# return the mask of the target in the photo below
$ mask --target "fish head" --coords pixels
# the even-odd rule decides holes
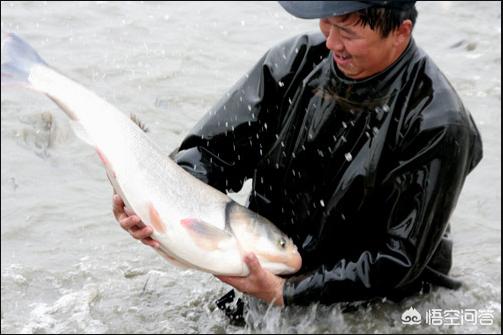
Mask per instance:
[[[227,218],[232,231],[244,252],[253,252],[259,260],[262,267],[275,274],[291,274],[297,272],[301,267],[302,263],[302,259],[295,244],[290,238],[267,219],[236,203],[232,203],[228,208]]]

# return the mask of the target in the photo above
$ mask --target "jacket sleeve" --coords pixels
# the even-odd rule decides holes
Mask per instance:
[[[304,34],[286,41],[271,49],[258,61],[254,67],[237,82],[195,126],[184,139],[178,149],[170,155],[177,163],[194,176],[221,191],[231,190],[238,191],[245,180],[252,177],[253,171],[261,157],[268,149],[275,138],[281,117],[279,111],[282,105],[292,94],[294,77],[299,75],[298,71],[291,71],[298,68],[304,56],[310,50],[309,43],[313,38]],[[320,38],[316,35],[314,40],[319,42]]]
[[[329,254],[320,266],[304,274],[287,278],[284,288],[284,296],[285,304],[307,304],[316,301],[326,304],[343,301],[365,300],[371,298],[400,296],[400,291],[405,292],[417,284],[422,273],[437,248],[448,225],[448,219],[455,206],[466,175],[482,157],[480,137],[474,136],[473,129],[459,124],[451,124],[446,126],[428,127],[408,139],[409,143],[404,143],[394,166],[390,168],[363,210],[371,212],[362,216],[376,220],[371,225],[374,229],[362,234],[372,234],[371,239],[376,243],[363,245],[349,257],[333,259]],[[358,236],[346,236],[357,244]],[[330,233],[338,234],[337,228]]]

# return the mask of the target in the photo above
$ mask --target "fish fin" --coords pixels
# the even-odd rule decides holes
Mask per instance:
[[[143,132],[147,133],[149,130],[144,123],[140,120],[138,116],[132,113],[130,114],[130,118]]]
[[[83,125],[78,121],[77,121],[70,119],[69,122],[71,128],[77,137],[92,146],[96,146],[94,142],[88,134]]]
[[[168,261],[173,264],[173,265],[182,269],[187,269],[192,268],[187,264],[183,263],[173,257],[161,247],[161,249],[156,249],[156,251]]]
[[[181,220],[181,225],[188,231],[190,236],[198,246],[206,250],[210,251],[218,249],[219,243],[223,240],[233,238],[233,235],[227,231],[217,228],[212,225],[198,219],[189,218]]]
[[[30,83],[29,78],[32,67],[36,65],[48,65],[31,46],[16,35],[12,33],[2,34],[2,41],[1,54],[5,57],[5,61],[1,65],[1,85],[21,85],[32,89],[36,89]]]
[[[165,225],[162,221],[158,212],[152,203],[149,206],[149,210],[150,220],[152,225],[155,230],[156,231],[163,234],[166,232]]]

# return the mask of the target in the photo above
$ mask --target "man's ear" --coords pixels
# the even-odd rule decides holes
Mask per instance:
[[[404,44],[407,44],[411,36],[413,26],[412,21],[407,19],[403,21],[397,30],[395,30],[395,40],[394,42],[395,46],[400,46]]]

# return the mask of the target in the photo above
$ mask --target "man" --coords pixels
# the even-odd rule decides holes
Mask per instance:
[[[252,273],[246,278],[218,276],[221,280],[250,295],[278,305],[341,302],[386,297],[397,300],[426,288],[432,284],[455,288],[461,284],[447,276],[451,266],[452,243],[448,237],[448,219],[455,206],[466,176],[482,159],[482,142],[476,126],[454,89],[429,57],[413,42],[412,33],[417,14],[413,1],[279,1],[287,11],[298,17],[320,20],[320,33],[297,36],[269,50],[249,73],[239,81],[193,129],[173,156],[177,162],[196,177],[221,190],[239,190],[246,179],[254,179],[248,207],[268,218],[293,239],[304,259],[300,272],[288,278],[276,276],[262,269],[253,254],[244,257]],[[146,244],[156,247],[158,243],[149,238],[152,230],[131,213],[125,213],[120,199],[114,198],[114,212],[122,227]]]

